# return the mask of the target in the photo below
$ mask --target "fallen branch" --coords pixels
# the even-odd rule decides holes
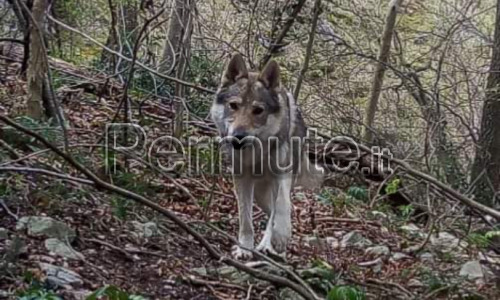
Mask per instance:
[[[15,159],[19,159],[21,157],[19,153],[12,147],[6,142],[2,139],[0,137],[0,146],[2,147],[9,152],[10,156],[14,158]]]
[[[45,175],[59,178],[65,180],[72,181],[84,184],[93,184],[93,182],[89,180],[83,179],[84,178],[73,177],[69,175],[50,171],[43,169],[34,168],[26,167],[0,167],[0,172],[11,172],[32,173],[39,173]]]
[[[382,226],[379,222],[366,220],[362,219],[351,219],[345,218],[327,217],[322,217],[314,219],[317,222],[332,222],[347,223],[366,224],[375,226],[380,227]]]
[[[500,221],[500,211],[494,209],[475,201],[460,193],[454,189],[430,175],[412,168],[408,163],[400,159],[394,158],[382,153],[378,153],[375,155],[367,146],[355,142],[351,139],[347,138],[337,137],[331,145],[331,148],[327,149],[323,149],[322,153],[317,153],[311,154],[317,158],[319,156],[323,156],[321,159],[334,161],[343,159],[342,155],[347,154],[344,152],[335,152],[335,154],[329,154],[329,151],[336,146],[346,147],[354,151],[358,150],[362,152],[363,154],[359,160],[361,166],[367,162],[362,162],[363,157],[378,156],[382,160],[386,161],[392,165],[398,165],[410,175],[428,182],[448,195],[464,204],[477,210],[482,213],[487,214]],[[348,157],[352,157],[352,153],[348,153],[346,159],[350,164],[353,160]],[[337,156],[337,154],[342,156]]]
[[[189,234],[205,248],[210,256],[215,259],[234,267],[259,279],[267,281],[279,286],[284,286],[290,288],[298,293],[306,299],[317,300],[318,298],[313,295],[303,286],[282,277],[266,273],[247,266],[243,263],[237,260],[227,257],[222,254],[203,237],[200,233],[193,229],[183,221],[173,212],[142,196],[104,181],[98,177],[88,169],[79,163],[68,154],[64,152],[49,142],[43,137],[29,129],[23,127],[4,115],[0,115],[0,120],[18,130],[34,138],[53,151],[80,172],[84,174],[87,178],[91,180],[96,187],[114,193],[142,204],[160,213],[172,221]]]
[[[17,221],[20,218],[15,214],[13,213],[5,203],[3,199],[0,199],[0,206],[4,207],[3,208],[6,212],[6,213],[12,217]]]

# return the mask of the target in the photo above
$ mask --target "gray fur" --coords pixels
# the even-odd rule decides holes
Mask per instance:
[[[279,67],[273,60],[259,73],[248,72],[241,56],[237,53],[231,60],[222,78],[221,84],[211,109],[211,115],[222,137],[245,134],[251,142],[239,144],[225,143],[224,147],[233,161],[233,175],[239,210],[239,245],[235,248],[233,255],[238,258],[250,258],[252,253],[244,249],[254,249],[254,233],[252,223],[252,210],[253,200],[268,215],[269,220],[262,242],[258,245],[257,250],[275,254],[284,254],[292,232],[291,219],[292,204],[290,200],[291,190],[298,177],[309,167],[308,160],[303,151],[303,139],[306,134],[306,126],[291,94],[280,86]],[[291,166],[286,170],[280,169],[284,166]]]

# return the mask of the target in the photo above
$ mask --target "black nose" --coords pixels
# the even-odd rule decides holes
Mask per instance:
[[[246,140],[244,140],[248,135],[246,132],[237,130],[233,133],[231,141],[233,148],[237,149],[241,149],[244,145],[246,142]]]
[[[242,141],[247,135],[243,133],[242,134],[234,135],[233,137],[239,141]]]

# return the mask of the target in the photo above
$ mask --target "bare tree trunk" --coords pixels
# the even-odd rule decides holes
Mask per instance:
[[[165,43],[161,61],[159,65],[159,71],[163,73],[169,73],[173,72],[179,62],[176,60],[180,59],[179,55],[183,47],[183,40],[186,34],[190,29],[187,27],[190,16],[189,0],[173,0],[173,6],[170,13],[167,31],[167,37]]]
[[[366,114],[365,117],[364,140],[369,143],[373,142],[373,125],[384,78],[387,63],[390,55],[390,51],[394,29],[396,21],[398,9],[402,2],[402,0],[392,0],[389,5],[389,9],[387,14],[385,26],[381,40],[381,45],[378,57],[378,61],[373,79],[371,93]]]
[[[487,83],[486,99],[483,108],[481,127],[471,179],[475,189],[474,191],[476,200],[491,207],[499,202],[500,198],[499,194],[500,190],[500,89],[500,1],[497,1],[497,7],[494,40],[491,63]]]
[[[31,25],[30,53],[27,74],[27,78],[29,95],[27,103],[27,115],[32,118],[37,120],[41,120],[44,114],[43,104],[44,94],[44,87],[47,71],[46,65],[44,61],[44,55],[45,57],[43,42],[43,33],[38,31],[38,30],[43,28],[45,16],[45,11],[48,4],[48,0],[35,0],[33,4],[32,13],[35,24]]]
[[[295,100],[297,100],[299,95],[303,79],[308,69],[310,58],[312,54],[312,49],[316,32],[318,18],[321,10],[321,0],[316,0],[314,6],[314,14],[313,19],[311,24],[311,28],[308,41],[304,63],[299,75],[295,89],[293,95]]]
[[[184,81],[191,54],[191,38],[193,27],[193,20],[191,12],[192,6],[190,5],[194,5],[194,1],[185,0],[184,5],[185,13],[187,16],[184,23],[182,25],[185,30],[181,42],[180,54],[178,59],[178,63],[176,67],[176,77]],[[176,113],[175,115],[173,137],[180,138],[183,132],[184,116],[184,112],[185,110],[184,105],[186,94],[186,89],[184,85],[177,83],[175,85],[175,94],[177,101],[175,104],[175,109]]]
[[[23,31],[24,51],[24,55],[21,70],[21,74],[25,74],[27,70],[30,50],[29,51],[30,43],[30,36],[29,23],[30,25],[29,17],[26,12],[22,9],[21,5],[18,1],[20,0],[7,0],[11,6],[19,24],[19,28]],[[26,1],[26,6],[31,10],[33,2],[32,0]]]
[[[193,20],[191,11],[195,1],[185,0],[173,0],[173,5],[170,14],[167,31],[167,35],[161,60],[158,66],[160,73],[167,73],[175,72],[175,77],[179,79],[183,80],[185,76],[189,62],[191,49],[191,36],[193,28]],[[175,97],[174,108],[176,113],[173,125],[173,136],[178,138],[182,135],[184,119],[184,104],[186,93],[186,89],[182,84],[175,83]]]
[[[118,44],[118,26],[117,22],[118,18],[118,10],[116,5],[112,0],[108,0],[108,4],[110,11],[111,18],[111,22],[107,39],[106,44],[107,47],[116,51]],[[103,50],[101,54],[101,63],[109,69],[115,70],[117,61],[117,57],[107,51]]]

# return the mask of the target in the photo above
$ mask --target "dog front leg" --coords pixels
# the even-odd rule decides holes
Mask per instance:
[[[287,174],[287,175],[280,177],[278,182],[279,186],[276,199],[274,205],[272,234],[271,239],[271,243],[274,249],[278,253],[285,253],[287,245],[292,233],[291,216],[292,205],[290,197],[292,186],[292,176]]]
[[[254,243],[254,233],[252,221],[252,209],[254,197],[254,181],[247,177],[235,177],[234,180],[238,200],[239,220],[239,235],[238,240],[241,247],[237,245],[233,248],[233,256],[238,259],[249,259],[253,256],[251,252],[242,248],[253,249]]]

